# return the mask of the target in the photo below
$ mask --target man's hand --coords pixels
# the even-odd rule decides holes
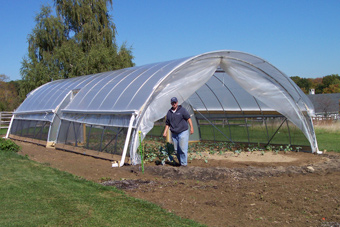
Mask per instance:
[[[163,133],[163,137],[166,137],[168,132],[169,126],[167,125],[166,124],[165,129]]]
[[[188,122],[190,126],[190,134],[193,134],[194,132],[194,130],[191,118],[190,119],[189,117]]]

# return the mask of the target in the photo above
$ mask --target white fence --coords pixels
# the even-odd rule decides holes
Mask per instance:
[[[8,129],[13,113],[14,112],[0,112],[0,129]]]

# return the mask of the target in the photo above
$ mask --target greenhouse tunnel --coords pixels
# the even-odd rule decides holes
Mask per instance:
[[[32,91],[14,113],[7,136],[13,138],[30,138],[34,140],[46,141],[47,145],[62,144],[109,153],[120,157],[122,166],[128,155],[132,164],[141,163],[137,151],[139,144],[138,132],[141,131],[142,139],[149,133],[157,136],[157,128],[164,126],[162,120],[170,106],[170,98],[176,96],[181,104],[188,109],[193,119],[195,131],[190,140],[218,140],[222,141],[271,144],[275,139],[282,130],[288,131],[288,143],[293,145],[296,135],[295,127],[309,144],[313,153],[319,151],[311,117],[314,113],[314,107],[308,98],[290,78],[265,60],[243,52],[222,50],[175,60],[67,79],[52,81]],[[257,138],[253,130],[255,126],[263,129],[264,138]]]

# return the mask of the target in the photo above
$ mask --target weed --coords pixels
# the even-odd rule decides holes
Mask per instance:
[[[101,177],[100,180],[100,182],[110,181],[112,179],[109,177]]]
[[[8,139],[0,138],[0,151],[7,151],[18,152],[20,150],[20,146],[19,146],[12,141]]]

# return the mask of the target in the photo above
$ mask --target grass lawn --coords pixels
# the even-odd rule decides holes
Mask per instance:
[[[318,143],[319,149],[321,151],[325,150],[330,151],[340,152],[340,130],[338,131],[330,131],[326,129],[321,129],[316,127],[315,130],[316,135]]]
[[[0,151],[0,226],[60,226],[65,225],[69,226],[73,225],[80,226],[202,226],[190,220],[183,219],[168,212],[153,204],[137,199],[129,197],[121,191],[111,187],[106,187],[99,184],[88,181],[67,173],[56,170],[45,165],[34,162],[13,152],[8,152]]]
[[[7,129],[0,129],[0,135],[5,135],[7,133]]]

